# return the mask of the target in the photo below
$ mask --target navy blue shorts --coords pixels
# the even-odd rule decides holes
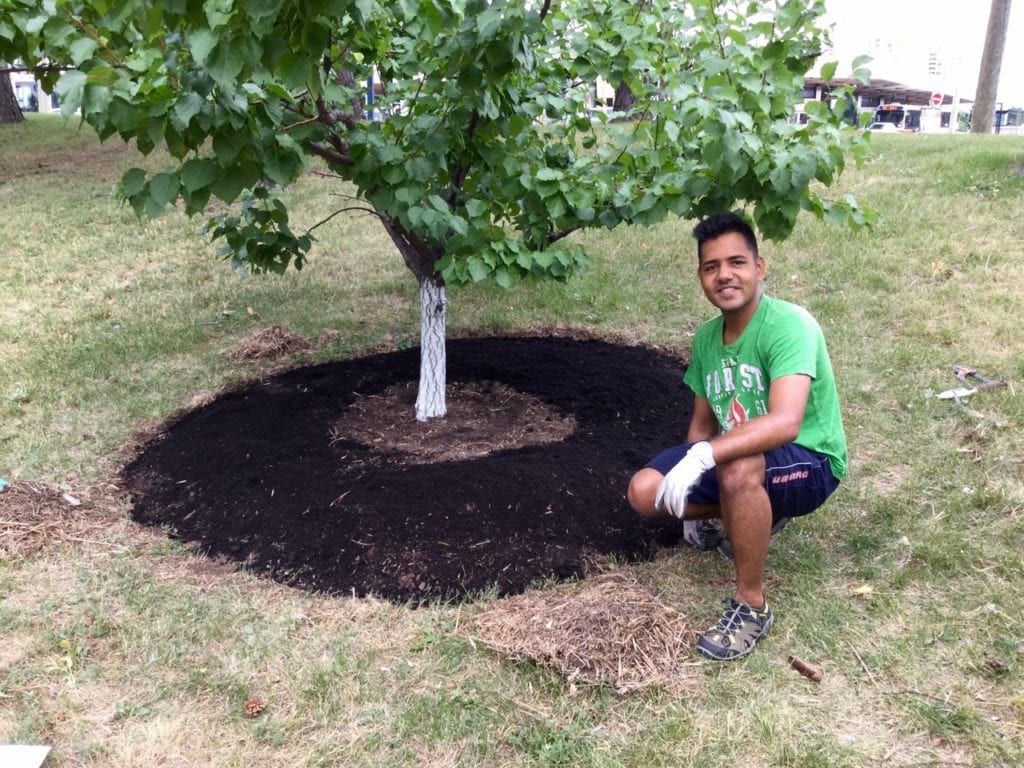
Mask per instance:
[[[787,444],[764,453],[766,464],[765,487],[769,497],[773,514],[773,524],[784,518],[798,517],[811,513],[821,506],[839,485],[839,481],[833,476],[827,456],[794,444]],[[714,468],[703,474],[699,482],[691,491],[688,500],[696,504],[718,506],[720,502],[716,472]],[[645,465],[666,475],[685,455],[692,444],[688,443],[666,449]]]

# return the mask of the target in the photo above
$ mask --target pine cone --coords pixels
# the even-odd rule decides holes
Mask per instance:
[[[251,717],[256,717],[264,711],[266,707],[266,702],[262,699],[258,697],[251,697],[244,704],[245,713]]]

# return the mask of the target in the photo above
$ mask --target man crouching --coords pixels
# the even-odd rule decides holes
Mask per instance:
[[[694,337],[691,361],[683,380],[696,397],[685,444],[665,449],[632,477],[627,494],[632,508],[648,518],[673,516],[682,520],[691,544],[697,519],[721,518],[736,567],[736,590],[718,624],[699,639],[697,650],[715,660],[733,660],[747,655],[773,622],[773,614],[765,599],[763,577],[770,536],[794,517],[806,515],[825,503],[847,471],[847,449],[835,383],[823,333],[811,314],[799,306],[764,295],[765,262],[759,255],[756,237],[750,226],[737,214],[727,213],[708,217],[693,229],[698,247],[698,277],[705,294],[721,314],[700,327]]]

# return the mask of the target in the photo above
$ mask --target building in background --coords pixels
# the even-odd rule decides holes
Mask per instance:
[[[33,112],[50,113],[60,113],[60,108],[56,93],[48,93],[42,89],[41,84],[37,82],[31,73],[21,72],[10,72],[9,76],[11,80],[16,100],[23,113]],[[0,72],[0,78],[4,74]]]
[[[947,3],[940,12],[933,0],[826,0],[828,9],[826,22],[834,25],[831,32],[832,46],[818,61],[840,61],[839,75],[848,73],[850,64],[859,55],[871,56],[869,67],[873,80],[859,109],[883,109],[878,121],[901,125],[899,129],[933,132],[968,128],[986,31],[989,3]],[[1009,33],[999,89],[1000,98],[994,120],[996,133],[1022,132],[1020,108],[1024,107],[1024,70],[1019,66],[1024,15],[1016,8]],[[942,96],[938,109],[931,103],[934,94]]]

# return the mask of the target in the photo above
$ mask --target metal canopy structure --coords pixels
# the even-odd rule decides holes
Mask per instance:
[[[808,77],[805,81],[805,87],[814,87],[823,86],[826,91],[832,87],[850,85],[854,87],[857,96],[872,98],[880,98],[889,103],[896,102],[907,105],[926,106],[931,106],[931,95],[935,91],[916,88],[891,80],[873,79],[866,85],[856,80],[847,78],[835,78],[829,81],[825,81],[820,78]],[[952,96],[948,94],[943,94],[943,106],[952,105]],[[960,104],[972,104],[974,100],[961,98]]]

